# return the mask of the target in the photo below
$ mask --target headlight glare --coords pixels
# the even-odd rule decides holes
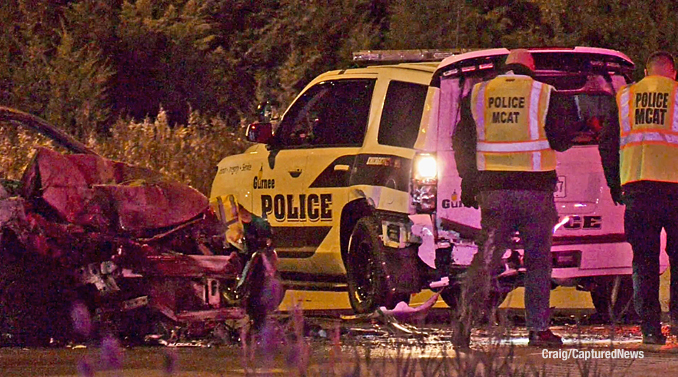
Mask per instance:
[[[437,176],[437,162],[435,154],[423,153],[415,156],[413,161],[411,194],[412,198],[412,202],[417,213],[430,213],[436,210]]]
[[[414,178],[417,180],[435,180],[437,177],[437,163],[436,159],[434,155],[427,154],[419,155],[415,161],[414,172]]]

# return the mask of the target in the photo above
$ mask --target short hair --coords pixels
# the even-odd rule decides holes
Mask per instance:
[[[535,70],[535,66],[534,59],[532,55],[529,50],[521,48],[511,50],[510,51],[505,61],[505,65],[520,64],[533,71]]]
[[[669,66],[675,70],[675,63],[673,55],[666,51],[656,51],[649,56],[646,62],[646,68],[649,69],[654,66],[660,65],[664,65]]]

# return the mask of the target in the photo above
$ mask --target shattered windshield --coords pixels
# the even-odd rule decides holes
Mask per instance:
[[[33,157],[37,147],[45,147],[54,149],[61,152],[66,152],[66,149],[60,146],[47,137],[29,129],[17,127],[11,124],[0,122],[0,184],[9,194],[15,194],[19,188],[21,176]]]
[[[92,153],[87,147],[52,125],[39,118],[15,109],[0,106],[0,180],[3,186],[11,191],[18,183],[25,169],[31,161],[38,147],[46,147],[61,153],[69,152]]]

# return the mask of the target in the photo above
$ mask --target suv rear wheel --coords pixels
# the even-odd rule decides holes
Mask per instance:
[[[391,292],[388,278],[384,270],[384,257],[385,249],[379,237],[379,223],[374,217],[362,217],[357,223],[351,235],[347,260],[347,274],[349,301],[355,313],[368,313],[374,311],[379,306],[385,306],[392,309],[399,301],[409,302],[409,295],[402,295]]]

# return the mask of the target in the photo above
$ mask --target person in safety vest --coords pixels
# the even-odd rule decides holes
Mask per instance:
[[[582,126],[574,99],[558,92],[551,86],[534,79],[535,62],[531,53],[524,49],[513,49],[508,55],[503,73],[489,80],[476,84],[462,102],[461,119],[453,135],[453,145],[457,168],[462,181],[461,199],[463,206],[481,208],[481,235],[477,241],[479,249],[469,270],[462,299],[469,303],[483,302],[492,310],[496,305],[491,298],[501,272],[501,258],[512,243],[512,236],[518,231],[522,242],[526,270],[525,285],[526,324],[529,331],[529,345],[541,347],[562,345],[562,339],[549,330],[550,315],[549,306],[551,282],[551,245],[553,228],[558,219],[553,194],[556,188],[556,151],[564,151],[572,145],[575,134]],[[478,321],[476,313],[483,312],[471,309],[467,319],[462,312],[460,321],[471,320],[469,327]]]
[[[634,84],[625,86],[617,93],[618,119],[605,125],[601,133],[599,148],[602,163],[612,198],[616,204],[625,204],[624,226],[627,239],[633,250],[634,306],[640,318],[644,344],[665,344],[666,338],[661,332],[659,292],[659,272],[660,234],[662,229],[666,230],[667,240],[666,251],[669,257],[671,273],[670,304],[672,332],[676,332],[678,323],[678,88],[673,55],[659,50],[648,58],[645,71],[646,77]]]

